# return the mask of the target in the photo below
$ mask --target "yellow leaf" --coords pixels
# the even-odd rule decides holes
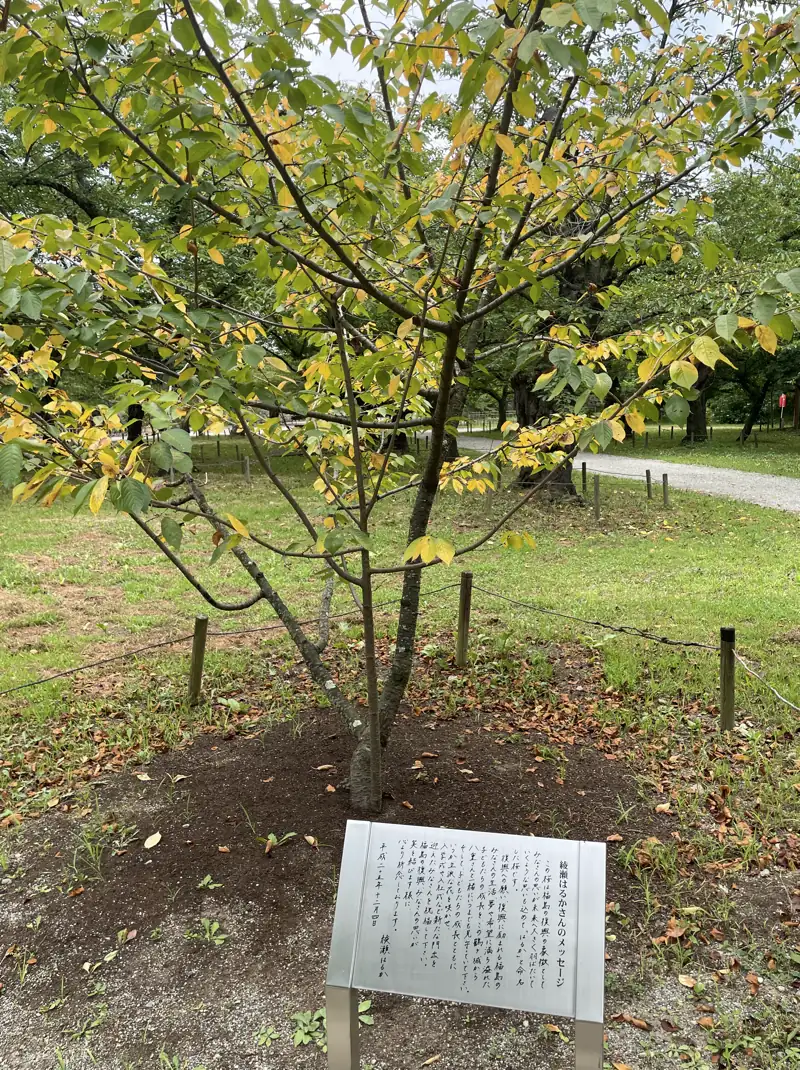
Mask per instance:
[[[631,429],[636,433],[641,434],[645,433],[646,426],[645,421],[641,414],[638,411],[633,410],[625,414],[625,419]]]
[[[738,318],[738,327],[742,329],[747,329],[751,327],[755,326],[755,320],[748,317],[740,316]]]
[[[454,559],[455,551],[455,547],[445,539],[434,539],[433,542],[436,554],[445,565],[450,565]]]
[[[216,263],[222,265],[224,264],[224,256],[218,249],[214,248],[209,248],[208,253],[211,260]]]
[[[776,352],[777,344],[777,337],[774,331],[770,327],[759,324],[755,325],[755,336],[761,348],[772,355]]]
[[[246,538],[249,538],[249,532],[247,528],[240,520],[230,513],[226,513],[226,517],[232,528],[240,535]]]
[[[498,98],[506,81],[504,73],[497,66],[493,65],[486,79],[485,88],[486,96],[493,105]]]
[[[660,362],[658,357],[649,357],[642,362],[638,368],[638,376],[640,381],[647,382],[654,374],[658,368]]]
[[[56,122],[52,118],[48,117],[44,120],[43,128],[45,134],[49,134],[55,132],[57,128]]]
[[[620,421],[615,419],[608,421],[612,432],[612,436],[615,441],[624,442],[626,436],[624,427]]]
[[[397,336],[401,341],[407,336],[413,327],[413,317],[411,317],[402,322],[397,330]]]
[[[695,978],[689,975],[681,974],[678,978],[679,983],[685,987],[690,988],[694,988],[697,982]]]
[[[671,258],[674,263],[676,263],[682,258],[683,252],[683,247],[679,244],[674,244],[671,250]]]
[[[99,512],[108,490],[109,480],[108,476],[103,476],[94,486],[90,495],[89,502],[90,511],[96,516]]]
[[[328,529],[333,529],[335,525],[335,521],[333,517],[328,516],[324,518],[323,523],[324,527]]]
[[[501,148],[506,155],[511,155],[514,151],[515,147],[512,139],[506,135],[500,134],[499,133],[495,135],[495,141]]]

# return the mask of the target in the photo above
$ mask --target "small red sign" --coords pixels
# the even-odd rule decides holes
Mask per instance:
[[[783,409],[786,407],[787,399],[786,394],[782,393],[779,398],[779,407]]]

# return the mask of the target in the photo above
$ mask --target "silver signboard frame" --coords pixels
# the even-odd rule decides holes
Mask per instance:
[[[347,827],[339,881],[326,984],[326,994],[329,1070],[358,1070],[360,1063],[358,1009],[358,990],[365,989],[519,1010],[575,1019],[575,1070],[602,1070],[604,1034],[605,903],[606,843],[564,840],[351,820]],[[378,907],[371,904],[383,879],[376,880],[376,859],[379,846],[413,838],[434,840],[438,835],[449,844],[468,851],[486,850],[488,845],[506,852],[537,852],[548,858],[563,856],[577,862],[577,876],[569,907],[575,930],[564,967],[570,988],[556,1000],[542,973],[542,997],[527,988],[521,995],[504,990],[461,994],[432,990],[430,977],[403,965],[404,951],[400,950],[400,965],[391,977],[382,966],[380,977],[376,974],[375,936],[370,933]]]

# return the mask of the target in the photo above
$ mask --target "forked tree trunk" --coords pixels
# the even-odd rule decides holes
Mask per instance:
[[[526,375],[518,375],[512,381],[516,418],[521,427],[529,427],[552,415],[552,408],[545,396],[533,390],[531,379]],[[554,476],[550,477],[548,470],[524,468],[520,469],[516,480],[525,487],[535,486],[547,479],[546,491],[551,498],[577,498],[577,492],[572,481],[573,462],[569,461],[564,464]]]
[[[752,432],[753,428],[759,417],[771,385],[771,379],[767,378],[758,391],[750,394],[751,401],[751,405],[739,436],[740,441],[745,442]]]

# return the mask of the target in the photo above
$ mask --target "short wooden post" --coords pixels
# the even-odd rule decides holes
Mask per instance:
[[[735,628],[723,626],[720,630],[720,727],[722,731],[732,731],[735,725]]]
[[[221,455],[221,449],[220,440],[218,436],[216,443],[217,449],[217,453],[218,459]]]
[[[581,467],[582,493],[584,497],[587,495],[588,486],[587,467],[587,462],[583,461]]]
[[[235,455],[238,462],[240,455],[239,447],[238,443],[235,443]]]
[[[200,615],[195,618],[190,668],[189,689],[189,705],[196,705],[199,701],[202,685],[204,660],[208,626],[208,616]]]
[[[663,502],[665,507],[669,507],[669,493],[668,474],[664,472],[662,476],[663,498]]]
[[[670,434],[671,441],[674,437],[674,425],[671,425]]]
[[[649,500],[652,500],[653,496],[652,479],[651,474],[651,470],[647,469],[645,474],[646,476],[646,480],[647,496]]]
[[[693,430],[690,435],[690,439],[691,445],[693,448],[695,444],[695,433]]]
[[[758,446],[758,435],[754,433],[753,439],[754,437],[754,446],[757,450]]]
[[[250,460],[249,456],[245,456],[244,461],[244,471],[246,483],[250,485],[251,481]]]
[[[594,502],[594,516],[596,521],[600,522],[600,476],[596,474],[593,476]]]
[[[709,425],[709,441],[713,441],[713,425]]]
[[[461,575],[456,646],[456,666],[460,668],[466,667],[467,659],[471,606],[473,575],[471,571],[462,571]]]
[[[649,431],[645,431],[645,444],[646,448],[649,448]]]

